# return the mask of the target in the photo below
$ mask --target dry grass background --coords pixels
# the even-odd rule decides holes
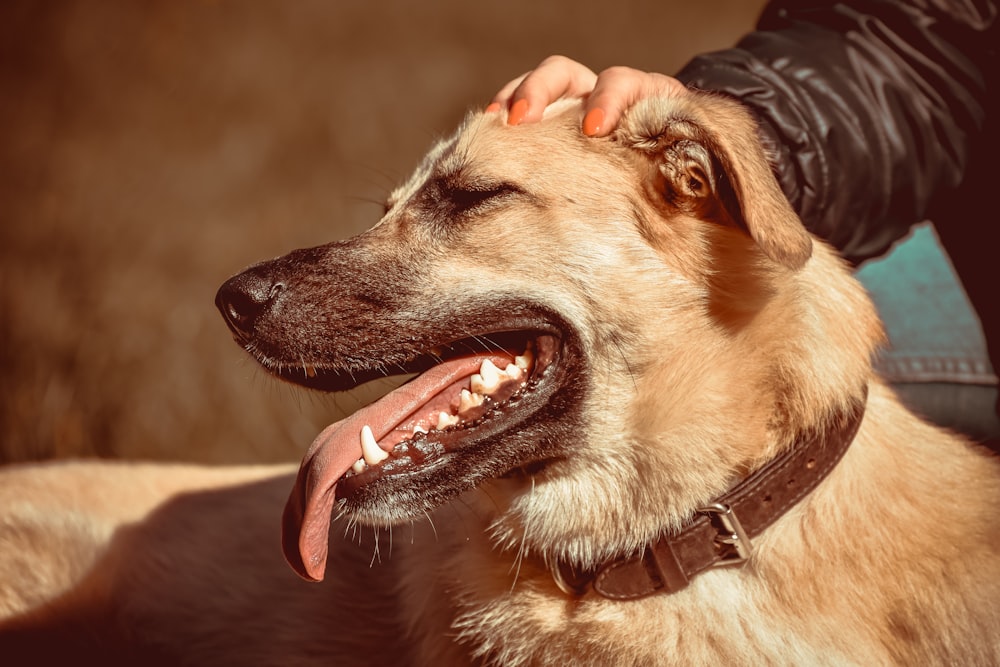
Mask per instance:
[[[355,234],[376,221],[384,194],[410,171],[435,137],[450,130],[470,107],[485,104],[500,85],[552,52],[570,55],[598,69],[617,63],[672,73],[697,52],[727,47],[751,27],[762,3],[758,0],[628,3],[507,1],[499,3],[439,2],[120,0],[4,0],[0,13],[0,461],[79,456],[234,462],[296,459],[322,426],[364,398],[309,395],[268,378],[234,345],[212,302],[222,280],[251,262]]]

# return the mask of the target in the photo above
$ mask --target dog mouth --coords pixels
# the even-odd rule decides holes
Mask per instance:
[[[562,353],[562,339],[556,331],[525,329],[477,336],[434,347],[403,362],[393,362],[401,373],[418,375],[368,406],[324,429],[314,440],[304,458],[283,517],[283,547],[287,561],[302,578],[317,581],[324,577],[330,523],[335,509],[352,510],[356,516],[402,519],[406,503],[395,503],[389,511],[383,502],[375,512],[366,499],[387,495],[407,495],[407,487],[422,478],[440,478],[457,460],[472,459],[485,448],[496,447],[497,438],[515,431],[542,407],[559,384],[553,377]],[[333,390],[383,372],[377,368],[351,372],[353,379],[345,380],[345,373],[316,365],[305,365],[296,373],[278,373],[284,378],[309,387]],[[531,462],[490,454],[509,469],[491,469],[493,475]],[[426,507],[411,507],[410,514],[422,512]]]
[[[357,458],[338,480],[337,498],[347,498],[362,486],[385,475],[402,473],[428,463],[438,455],[459,449],[470,433],[495,420],[517,421],[513,417],[521,398],[536,387],[557,355],[558,341],[553,335],[529,332],[510,332],[482,337],[478,345],[487,349],[476,353],[474,338],[439,347],[403,368],[423,368],[430,356],[438,361],[414,378],[369,406],[326,428],[315,440],[307,457],[319,450],[334,447],[350,451],[352,438]]]

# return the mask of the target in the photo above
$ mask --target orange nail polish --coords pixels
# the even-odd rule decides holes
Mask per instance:
[[[602,128],[605,118],[605,114],[603,110],[599,108],[593,108],[586,115],[583,122],[583,133],[588,136],[595,136]]]
[[[528,103],[526,99],[521,99],[514,103],[510,110],[507,121],[509,125],[515,126],[520,124],[523,121],[528,109]]]
[[[500,103],[496,102],[491,102],[485,109],[485,113],[493,113],[499,111],[501,107]]]

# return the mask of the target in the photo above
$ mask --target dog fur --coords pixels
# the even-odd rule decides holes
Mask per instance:
[[[280,665],[346,664],[813,665],[1000,665],[1000,466],[988,452],[923,422],[903,408],[870,367],[883,332],[871,302],[834,251],[806,234],[771,175],[750,119],[735,102],[705,94],[693,93],[637,105],[612,139],[594,140],[581,136],[579,104],[556,104],[541,124],[508,128],[501,114],[472,113],[453,136],[437,144],[410,180],[390,196],[385,217],[371,230],[350,240],[296,253],[255,268],[285,290],[245,345],[269,370],[306,384],[317,367],[348,374],[385,369],[456,338],[542,323],[557,333],[561,348],[545,379],[474,445],[444,454],[432,470],[379,478],[340,504],[323,583],[302,582],[282,563],[277,536],[285,494],[296,485],[295,467],[275,466],[209,469],[193,466],[71,462],[16,466],[0,471],[0,655],[33,659],[95,655],[109,664]],[[748,563],[705,571],[680,592],[627,601],[565,594],[554,583],[549,566],[564,561],[583,568],[638,551],[805,434],[821,431],[868,388],[867,414],[845,457],[819,486],[756,539]]]

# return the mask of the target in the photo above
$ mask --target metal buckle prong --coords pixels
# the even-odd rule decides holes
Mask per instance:
[[[715,538],[715,542],[720,551],[721,559],[716,565],[728,565],[746,561],[751,555],[752,545],[735,513],[728,504],[720,503],[713,504],[700,508],[699,512],[710,516],[715,526],[719,529],[719,533]]]

